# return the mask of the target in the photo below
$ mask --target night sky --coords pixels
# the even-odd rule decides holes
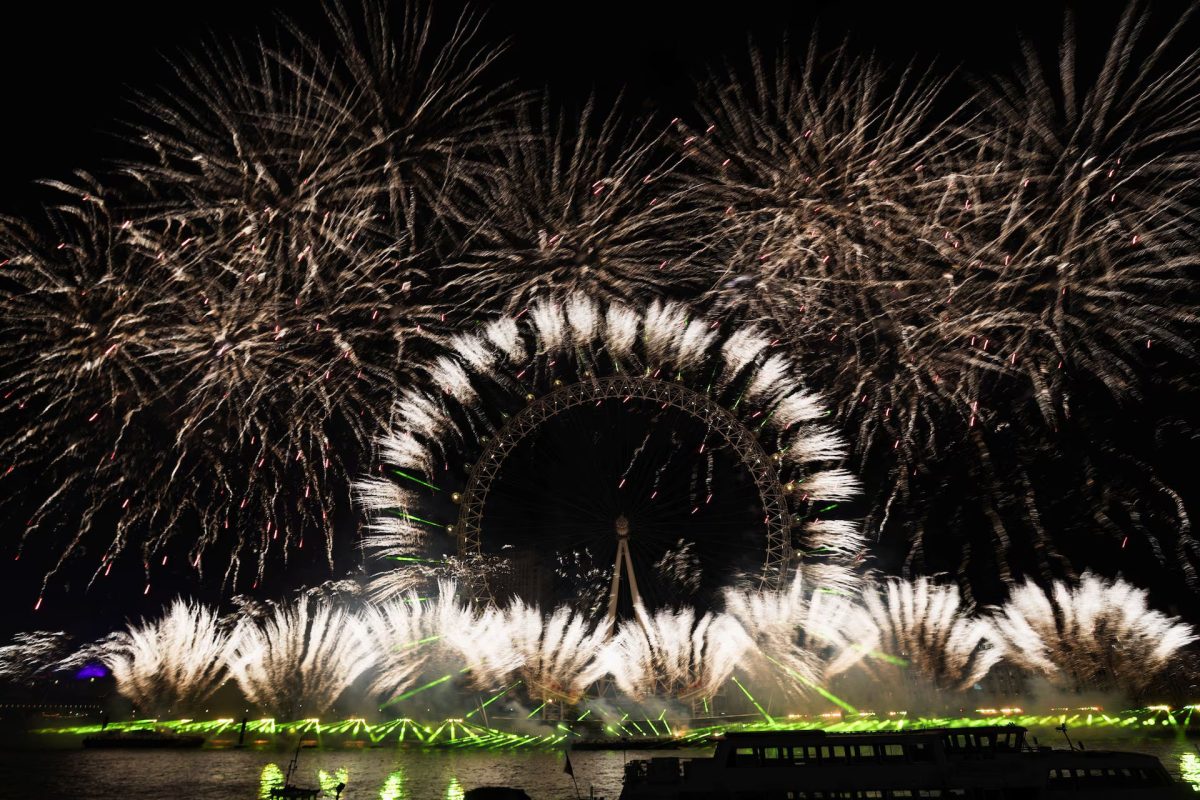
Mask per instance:
[[[510,40],[510,49],[492,79],[510,78],[522,89],[547,92],[568,109],[580,107],[593,90],[604,104],[620,95],[630,111],[653,111],[665,119],[689,114],[696,79],[725,60],[743,63],[749,40],[771,49],[788,36],[802,43],[816,27],[827,44],[849,37],[859,52],[873,52],[898,65],[915,58],[977,74],[996,73],[1015,61],[1019,34],[1026,34],[1047,57],[1055,52],[1064,10],[1069,4],[1083,14],[1077,22],[1081,65],[1101,52],[1124,3],[1051,1],[971,3],[730,2],[716,9],[692,2],[610,2],[590,4],[511,0],[488,9],[482,41]],[[261,0],[218,0],[192,5],[185,15],[162,3],[91,4],[69,9],[49,2],[8,9],[0,23],[0,74],[4,74],[3,134],[5,149],[0,164],[0,212],[24,214],[49,195],[33,182],[67,176],[75,169],[103,171],[107,159],[121,156],[120,123],[133,90],[172,85],[167,57],[179,51],[197,51],[209,36],[244,39],[272,26],[273,17],[282,6],[307,31],[320,33],[321,5],[312,0],[272,3]],[[15,630],[67,626],[87,635],[104,633],[125,616],[154,612],[167,597],[141,598],[143,579],[138,569],[85,595],[82,586],[58,587],[47,610],[30,615],[45,564],[11,561],[17,527],[6,520],[0,572],[0,599],[10,611],[0,623],[0,640]],[[266,593],[330,577],[322,564],[301,564],[288,575],[275,575]],[[450,25],[465,5],[457,0],[433,2],[436,22]],[[1156,3],[1156,24],[1170,24],[1185,2]],[[1186,497],[1197,497],[1195,479],[1180,471]],[[1153,403],[1132,413],[1158,414]],[[189,587],[203,596],[205,587]]]

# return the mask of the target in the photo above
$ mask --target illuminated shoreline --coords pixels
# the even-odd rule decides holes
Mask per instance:
[[[373,723],[361,717],[326,722],[313,718],[284,722],[272,718],[246,719],[244,741],[247,746],[268,746],[280,739],[298,736],[315,746],[395,746],[500,750],[507,749],[554,749],[569,746],[599,749],[615,748],[704,746],[727,731],[820,729],[831,732],[888,731],[935,727],[968,727],[1009,723],[1032,729],[1051,729],[1065,724],[1070,728],[1098,732],[1182,735],[1200,731],[1200,717],[1193,717],[1197,704],[1173,708],[1162,706],[1112,712],[1095,707],[1052,709],[1040,714],[1014,709],[977,709],[973,716],[917,717],[904,712],[860,712],[856,714],[790,715],[779,719],[730,722],[710,720],[671,720],[664,711],[658,716],[633,714],[588,720],[590,709],[573,721],[506,719],[494,721],[502,727],[480,724],[465,716],[426,721],[405,718]],[[242,722],[231,717],[211,720],[182,719],[166,720],[149,719],[70,726],[46,727],[33,730],[34,735],[87,736],[109,731],[155,728],[179,733],[204,735],[212,747],[232,746],[242,732]],[[529,731],[504,730],[506,723]]]

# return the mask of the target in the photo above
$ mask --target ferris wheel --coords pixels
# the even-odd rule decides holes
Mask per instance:
[[[381,558],[402,561],[374,579],[377,595],[407,588],[416,575],[437,572],[414,564],[441,562],[454,566],[479,601],[499,602],[518,596],[528,601],[582,604],[614,625],[621,606],[706,602],[733,581],[779,586],[802,559],[832,584],[854,581],[852,565],[862,546],[855,522],[844,517],[858,485],[839,464],[847,448],[827,422],[819,399],[805,389],[789,358],[753,328],[725,327],[676,305],[657,304],[641,311],[618,305],[602,307],[578,296],[564,303],[545,302],[519,317],[493,320],[478,332],[455,337],[422,368],[430,386],[412,389],[397,401],[397,424],[380,441],[385,477],[364,480],[359,490],[374,519],[366,545]]]

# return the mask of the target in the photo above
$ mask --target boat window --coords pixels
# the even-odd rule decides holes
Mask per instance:
[[[883,797],[883,792],[876,790],[865,790],[859,793],[862,798],[870,800],[881,798]]]
[[[889,792],[889,797],[898,799],[905,798],[909,798],[913,797],[913,791],[906,789],[894,789]]]
[[[838,763],[846,761],[846,747],[841,745],[836,745],[832,746],[821,746],[821,756],[822,762],[829,763]]]
[[[769,747],[763,749],[763,761],[780,761],[780,749],[776,747]]]
[[[876,750],[875,746],[868,744],[858,745],[858,758],[865,760],[874,760],[876,754]]]
[[[756,766],[759,761],[753,747],[740,747],[735,750],[731,763],[731,766],[739,767]]]
[[[900,744],[888,744],[883,746],[883,756],[890,758],[902,758],[904,755],[904,747]]]

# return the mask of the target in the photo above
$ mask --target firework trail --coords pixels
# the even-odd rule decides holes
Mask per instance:
[[[287,555],[312,530],[331,558],[328,520],[345,492],[345,475],[356,461],[355,448],[330,446],[331,439],[365,443],[383,419],[372,415],[394,390],[397,357],[406,332],[369,321],[385,305],[371,303],[389,294],[388,282],[371,277],[396,270],[397,251],[366,252],[350,262],[328,242],[312,247],[295,272],[330,291],[291,287],[241,260],[247,251],[178,243],[120,219],[106,195],[75,189],[71,201],[51,214],[47,233],[10,219],[0,225],[0,248],[9,264],[5,282],[4,349],[11,370],[3,409],[15,425],[1,444],[13,485],[50,486],[33,492],[33,508],[18,494],[9,501],[26,514],[23,540],[63,541],[58,563],[100,543],[92,578],[105,574],[129,544],[140,544],[149,583],[149,566],[165,563],[171,538],[191,534],[185,558],[200,571],[204,551],[215,547],[225,559],[225,579],[232,584],[244,558],[260,577],[269,549]]]
[[[1007,602],[994,613],[990,620],[1006,645],[1004,657],[1033,674],[1040,674],[1064,688],[1116,687],[1136,698],[1170,669],[1182,648],[1196,640],[1195,632],[1187,623],[1148,608],[1148,593],[1119,579],[1111,580],[1085,573],[1076,586],[1057,582],[1048,593],[1030,582],[1014,588]]]
[[[692,293],[700,287],[696,271],[690,269],[689,213],[669,179],[678,161],[649,120],[631,123],[615,111],[599,117],[592,99],[570,123],[543,107],[539,116],[527,107],[518,117],[516,128],[500,149],[494,174],[462,223],[468,230],[459,249],[446,263],[451,301],[473,309],[488,308],[514,313],[549,293],[563,295],[578,291],[604,301],[642,302],[664,294]]]
[[[176,93],[143,95],[132,132],[146,156],[122,165],[123,196],[83,180],[44,225],[9,219],[0,222],[4,349],[8,369],[1,408],[11,422],[0,449],[9,478],[8,507],[25,522],[24,539],[53,542],[61,561],[97,548],[93,577],[105,575],[127,546],[139,544],[146,573],[166,562],[171,536],[192,542],[183,555],[198,571],[215,565],[232,587],[244,565],[260,580],[270,551],[285,561],[311,537],[332,564],[331,518],[347,496],[347,480],[398,392],[407,342],[432,318],[418,295],[427,280],[414,230],[445,214],[455,193],[479,182],[478,154],[488,147],[510,93],[483,88],[479,78],[499,51],[475,47],[478,19],[463,16],[445,43],[431,39],[428,9],[410,5],[400,30],[390,30],[386,8],[367,3],[362,26],[336,4],[327,8],[337,44],[329,53],[293,26],[270,47],[210,46],[203,57],[180,57]],[[29,501],[19,487],[40,487]]]
[[[368,606],[361,615],[365,630],[377,654],[370,687],[372,695],[386,699],[397,696],[413,685],[430,658],[431,650],[428,646],[437,636],[425,607],[414,591],[381,603]]]
[[[742,663],[753,642],[736,620],[727,614],[707,613],[701,615],[693,608],[663,609],[651,614],[639,604],[633,618],[622,623],[602,654],[601,663],[621,691],[634,699],[654,695],[686,698],[710,696],[725,684]]]
[[[1148,6],[1132,1],[1117,24],[1098,74],[1090,83],[1077,74],[1074,19],[1068,10],[1057,65],[1042,64],[1028,43],[1016,80],[996,80],[984,97],[988,124],[1000,133],[987,139],[988,172],[955,188],[953,241],[962,240],[955,272],[955,304],[974,327],[970,344],[978,352],[983,344],[1008,357],[1005,384],[998,386],[993,409],[979,415],[1002,425],[1006,408],[1016,405],[1018,428],[1037,432],[1037,422],[1054,433],[1075,424],[1084,430],[1074,442],[1085,461],[1078,471],[1084,506],[1097,508],[1094,518],[1110,542],[1123,542],[1132,530],[1143,534],[1159,564],[1179,570],[1194,588],[1200,556],[1181,497],[1095,420],[1108,393],[1113,416],[1125,423],[1124,405],[1138,400],[1170,371],[1190,376],[1196,359],[1193,271],[1200,230],[1195,221],[1200,137],[1200,54],[1187,45],[1190,10],[1172,23],[1160,40],[1149,40],[1144,33],[1151,20]],[[1097,489],[1096,473],[1114,476]]]
[[[377,557],[407,561],[424,558],[441,526],[431,521],[422,506],[436,490],[431,480],[453,452],[475,453],[482,438],[495,436],[511,413],[519,413],[536,391],[550,392],[577,381],[582,385],[607,376],[653,381],[669,375],[715,401],[742,425],[752,426],[765,449],[758,459],[770,456],[780,491],[802,520],[805,552],[828,586],[857,583],[852,567],[864,546],[854,523],[828,514],[857,495],[857,479],[837,465],[846,451],[836,432],[818,421],[823,414],[818,397],[805,389],[790,359],[750,327],[724,332],[715,323],[691,316],[683,306],[655,302],[643,313],[619,304],[602,305],[577,294],[564,303],[540,302],[518,318],[502,317],[487,323],[479,334],[455,336],[448,351],[419,367],[442,392],[438,395],[415,387],[405,390],[395,404],[391,431],[379,439],[380,456],[391,478],[365,478],[358,483],[359,499],[373,519],[364,546]],[[400,568],[384,572],[373,581],[373,592],[380,597],[407,590],[425,569]]]
[[[317,38],[286,20],[273,42],[260,40],[247,47],[211,44],[200,57],[185,55],[173,64],[180,86],[167,94],[143,94],[138,101],[143,116],[132,125],[133,139],[145,147],[145,157],[125,165],[125,172],[147,187],[149,218],[224,231],[245,239],[268,262],[284,263],[324,237],[323,228],[350,210],[368,206],[382,221],[380,231],[393,239],[410,237],[421,228],[451,214],[465,191],[475,190],[491,167],[481,158],[501,137],[500,119],[518,98],[503,85],[492,89],[482,80],[505,47],[486,46],[479,39],[480,16],[464,12],[444,39],[433,36],[431,7],[421,2],[407,3],[397,28],[388,3],[365,0],[354,11],[340,3],[325,4],[327,29]]]
[[[161,715],[194,711],[227,679],[226,666],[233,644],[229,632],[214,610],[190,601],[175,599],[160,618],[133,624],[84,649],[77,658],[99,661],[107,666],[116,681],[118,691],[133,702],[140,712]]]
[[[839,401],[838,415],[851,432],[863,473],[881,473],[883,483],[865,527],[894,530],[909,539],[908,567],[925,569],[944,544],[928,538],[939,526],[919,525],[915,534],[892,512],[902,507],[932,507],[953,474],[961,474],[972,503],[947,509],[953,531],[981,513],[989,523],[981,540],[959,540],[961,571],[984,557],[1006,581],[1016,534],[1031,539],[1043,576],[1072,573],[1041,521],[1051,499],[1036,492],[1030,470],[1045,463],[1046,439],[1070,435],[1090,386],[1103,385],[1119,399],[1138,397],[1162,357],[1194,361],[1188,268],[1193,263],[1198,70],[1196,53],[1173,57],[1185,21],[1148,46],[1139,39],[1147,16],[1132,5],[1120,22],[1099,76],[1089,88],[1075,74],[1073,29],[1067,23],[1056,85],[1049,85],[1029,46],[1026,68],[1016,82],[999,81],[953,105],[945,81],[912,68],[891,71],[842,47],[823,59],[814,41],[801,62],[752,55],[750,82],[735,75],[709,82],[699,106],[704,132],[685,132],[684,148],[700,179],[692,199],[707,211],[707,252],[722,253],[709,298],[786,337],[813,379]],[[1156,557],[1192,576],[1196,553],[1180,498],[1106,434],[1091,427],[1082,432],[1077,462],[1052,457],[1054,474],[1069,475],[1119,542],[1123,519],[1144,532]],[[1138,475],[1130,485],[1094,498],[1100,470]],[[1173,555],[1154,530],[1178,530]]]
[[[0,647],[0,683],[23,686],[32,685],[38,677],[54,669],[68,658],[68,648],[71,637],[64,632],[33,631],[15,634],[10,644]]]
[[[266,619],[243,622],[233,634],[229,671],[248,701],[282,718],[292,719],[302,715],[316,717],[328,711],[349,686],[375,663],[377,649],[372,645],[363,622],[349,611],[324,602],[301,598],[294,603],[276,608]]]
[[[982,679],[1004,654],[998,637],[986,621],[970,616],[970,609],[963,604],[957,587],[937,584],[923,578],[914,581],[890,580],[874,591],[864,592],[863,602],[871,622],[879,629],[879,647],[887,654],[904,658],[918,675],[941,691],[964,691]]]
[[[535,606],[518,601],[503,609],[486,609],[480,626],[482,634],[477,642],[481,649],[495,654],[486,659],[475,658],[474,680],[483,688],[490,688],[509,682],[514,675],[521,680],[529,697],[541,701],[549,699],[571,703],[579,701],[585,692],[603,673],[597,662],[606,639],[608,629],[586,615],[561,605],[548,615]]]
[[[745,648],[744,666],[762,676],[771,676],[790,692],[802,695],[808,694],[856,664],[877,645],[878,631],[865,618],[861,610],[844,594],[823,589],[820,580],[807,580],[804,571],[798,571],[788,586],[779,590],[758,590],[728,589],[724,597],[726,613],[741,626],[753,646]],[[816,589],[807,588],[811,581]]]

